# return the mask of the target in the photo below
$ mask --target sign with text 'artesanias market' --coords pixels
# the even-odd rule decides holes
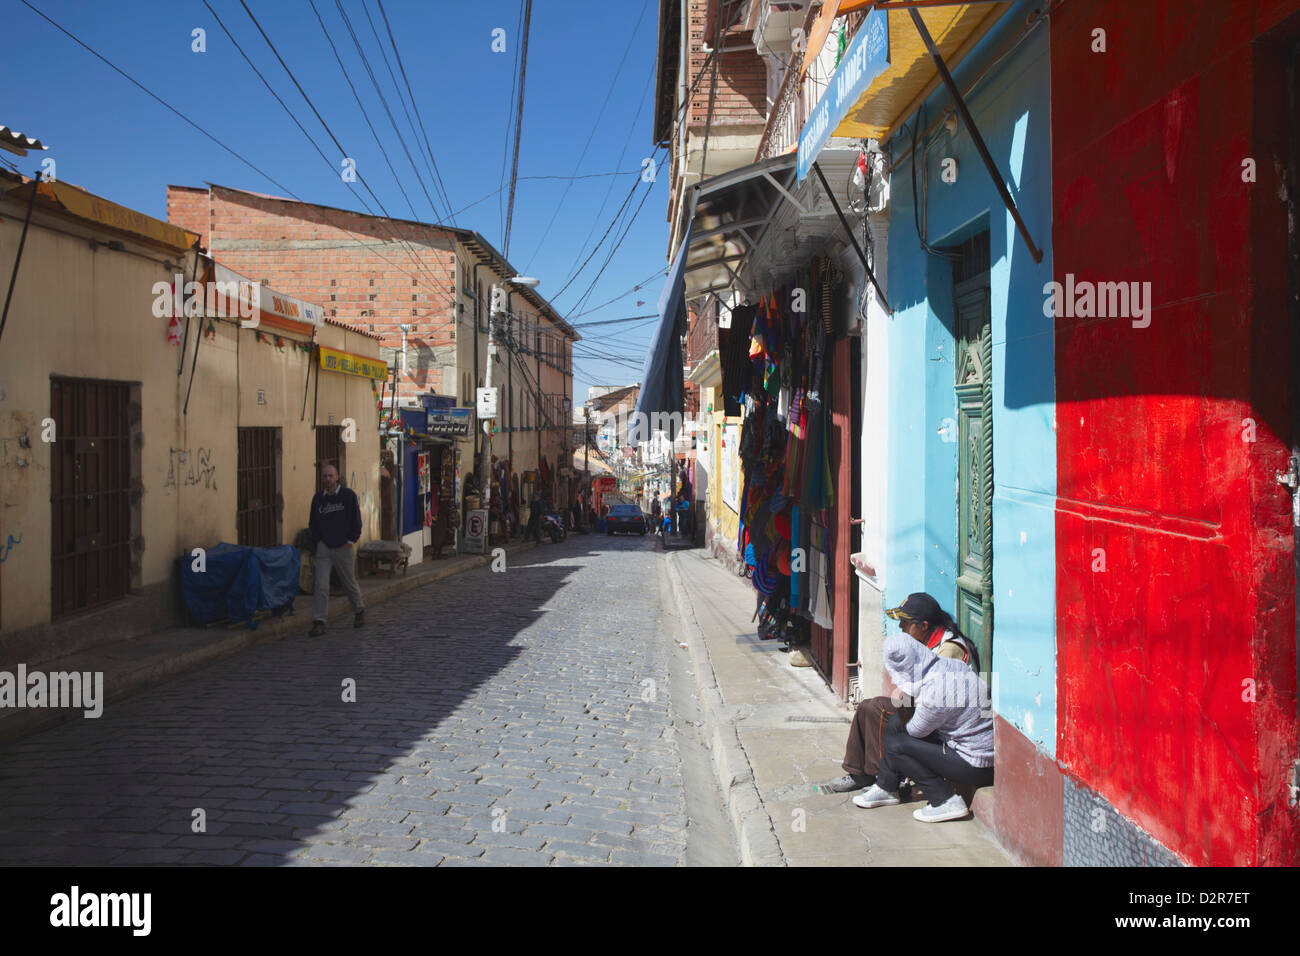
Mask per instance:
[[[888,13],[883,10],[873,8],[847,48],[830,82],[799,135],[797,154],[797,181],[802,183],[819,153],[841,121],[875,79],[889,66]]]
[[[385,380],[388,376],[387,363],[379,359],[370,358],[327,348],[321,346],[318,351],[320,368],[331,371],[379,380]]]

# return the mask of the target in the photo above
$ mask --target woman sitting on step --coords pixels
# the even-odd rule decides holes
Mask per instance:
[[[994,757],[991,708],[979,676],[962,662],[938,656],[906,635],[893,635],[884,642],[884,665],[893,683],[915,706],[909,715],[904,708],[890,717],[883,736],[882,756],[875,783],[852,801],[859,807],[872,808],[898,804],[901,779],[910,777],[924,792],[929,804],[914,811],[914,817],[921,822],[940,822],[963,818],[970,812],[966,801],[954,790],[954,784],[975,788],[992,785]]]

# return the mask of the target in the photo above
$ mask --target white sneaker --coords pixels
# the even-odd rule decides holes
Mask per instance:
[[[873,783],[872,786],[864,792],[853,797],[853,802],[856,806],[866,809],[887,806],[897,805],[901,802],[898,794],[887,791]]]
[[[960,794],[955,794],[939,806],[926,805],[914,811],[913,815],[919,822],[934,823],[960,819],[966,817],[970,812],[966,802]]]

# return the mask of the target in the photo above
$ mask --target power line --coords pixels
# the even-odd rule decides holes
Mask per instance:
[[[288,188],[216,137],[142,84],[55,21],[27,0],[21,0],[22,3],[76,43],[189,125],[212,141],[221,148],[283,191],[292,193]]]
[[[498,196],[506,190],[506,176],[509,162],[512,128],[514,124],[514,116],[518,78],[519,55],[517,51],[511,73],[511,89],[508,101],[501,170],[499,180],[500,192]],[[498,198],[498,227],[504,235],[505,212],[504,203]],[[522,32],[524,0],[520,0],[519,12],[517,16],[515,37],[518,38]]]
[[[632,174],[638,170],[620,170],[615,172],[585,174],[576,176],[542,175],[516,177],[518,181],[541,180],[570,180],[613,177]],[[497,189],[491,191],[480,198],[456,211],[456,216],[505,191],[507,187],[503,185]]]
[[[622,213],[626,208],[641,181],[639,176],[635,181],[607,229],[590,253],[576,269],[556,294],[552,297],[552,301],[556,301],[578,277],[594,256],[610,233],[616,226],[621,218]],[[654,152],[658,152],[659,146]]]
[[[649,276],[639,282],[630,289],[596,306],[575,314],[571,314],[570,318],[576,318],[593,313],[618,300],[639,291],[652,280],[665,274],[667,270],[666,266],[657,270]]]
[[[335,5],[356,49],[368,76],[404,152],[415,173],[416,177],[430,204],[436,220],[440,222],[440,218],[416,166],[381,87],[365,53],[356,31],[340,1],[335,0]],[[421,217],[415,212],[414,205],[403,188],[401,193],[406,197],[412,213],[411,218],[417,220]],[[376,142],[382,151],[383,147],[376,136]]]
[[[321,156],[323,160],[333,172],[334,166],[321,150],[318,145],[292,111],[274,89],[244,50],[224,23],[208,3],[207,0],[203,0],[204,4],[212,14],[237,50],[264,85],[286,112]],[[390,235],[403,247],[418,269],[422,269],[427,277],[433,281],[436,290],[438,281],[437,277],[424,265],[415,253],[411,246],[398,235],[389,215],[382,203],[363,177],[358,173],[358,179],[370,194],[388,219],[387,223]],[[346,156],[346,152],[320,115],[316,110],[281,58],[280,62],[303,96],[315,113],[322,125],[333,140],[340,153]],[[278,59],[278,53],[269,39],[245,4],[244,8]],[[355,188],[348,184],[351,191],[367,210],[368,213],[378,219],[378,217],[370,208],[369,204],[357,193]],[[394,177],[397,178],[395,170],[393,170]],[[401,190],[400,179],[398,185]],[[329,40],[328,31],[326,35]]]
[[[579,156],[574,165],[574,174],[578,172],[595,135],[613,92],[624,67],[642,21],[649,6],[650,0],[645,0],[636,24],[629,33],[629,38],[613,78],[608,85],[603,102],[594,120],[590,131]],[[572,182],[561,196],[540,239],[524,267],[525,273],[545,242],[571,188]],[[618,161],[622,161],[622,153]]]
[[[631,143],[645,107],[649,92],[655,84],[656,71],[652,69],[650,78],[644,85],[641,99],[619,156],[620,164]],[[608,186],[601,203],[592,221],[591,225],[579,248],[579,256],[584,252],[607,206],[613,187],[612,181]]]
[[[524,16],[518,90],[518,104],[515,117],[515,134],[509,196],[506,211],[506,221],[503,242],[503,254],[508,260],[517,179],[518,161],[522,128],[528,46],[530,28],[532,0],[525,0]]]
[[[643,315],[616,319],[595,321],[583,323],[574,323],[573,328],[588,328],[596,326],[624,323],[646,320],[659,317],[657,312]]]
[[[447,207],[451,224],[455,226],[455,213],[451,211],[452,205],[431,147],[427,133],[398,49],[391,28],[382,0],[377,0],[378,5],[388,33],[401,74],[405,83],[423,135],[426,149],[441,196]]]
[[[629,233],[631,228],[653,190],[653,181],[643,195],[641,201],[629,219],[622,233],[617,240],[611,247],[607,256],[597,271],[588,287],[574,304],[573,308],[580,308],[593,291],[609,264]]]
[[[143,84],[26,0],[21,0],[27,7],[86,51],[109,67],[141,91],[259,175],[296,201],[306,203],[303,198],[228,145],[219,138],[163,99]],[[370,251],[398,271],[414,278],[413,274],[383,254],[378,244],[368,244],[361,235],[339,226],[340,230],[356,239],[362,247]],[[445,302],[453,302],[443,292]]]

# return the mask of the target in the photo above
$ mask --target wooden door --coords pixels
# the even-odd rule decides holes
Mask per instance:
[[[958,451],[957,572],[955,617],[960,630],[979,646],[981,670],[990,671],[992,662],[992,502],[993,480],[992,365],[987,233],[982,233],[961,247],[962,257],[956,265],[954,294],[956,353],[956,392]]]
[[[238,433],[238,466],[237,531],[239,544],[255,547],[271,547],[281,544],[280,524],[281,510],[278,467],[279,451],[279,428],[239,428]]]
[[[130,384],[80,379],[54,378],[51,382],[51,415],[55,424],[54,441],[51,445],[51,504],[52,618],[103,605],[125,596],[129,592],[131,521],[130,488],[132,450],[129,435]]]

